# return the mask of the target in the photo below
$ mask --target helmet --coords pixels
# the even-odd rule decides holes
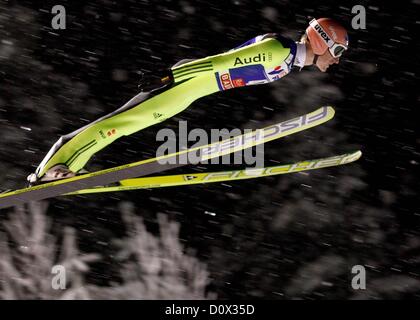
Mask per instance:
[[[333,19],[327,18],[320,18],[311,20],[307,29],[306,28],[306,33],[312,48],[315,55],[323,55],[326,51],[328,49],[333,57],[337,58],[341,56],[344,51],[348,49],[348,37],[346,29]]]

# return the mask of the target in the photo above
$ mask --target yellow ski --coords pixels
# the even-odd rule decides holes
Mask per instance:
[[[352,153],[317,159],[300,161],[295,163],[261,168],[251,168],[240,170],[196,173],[173,175],[138,178],[124,180],[120,181],[118,186],[98,187],[81,190],[67,194],[68,195],[94,193],[110,192],[143,189],[190,185],[219,182],[234,181],[246,179],[256,178],[306,171],[347,164],[358,160],[362,154],[359,150]]]

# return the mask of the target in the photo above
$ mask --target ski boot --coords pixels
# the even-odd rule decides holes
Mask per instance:
[[[52,167],[40,178],[34,173],[30,174],[27,178],[28,183],[28,187],[31,187],[45,182],[49,182],[73,177],[77,174],[73,172],[66,166],[61,164],[60,165],[56,165]]]

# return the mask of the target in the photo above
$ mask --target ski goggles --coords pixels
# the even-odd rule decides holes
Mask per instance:
[[[324,41],[327,46],[330,53],[334,58],[339,58],[348,48],[347,46],[333,41],[327,33],[323,28],[317,21],[318,20],[314,19],[310,22],[310,26],[319,34],[320,38]]]
[[[328,48],[330,53],[334,58],[338,58],[347,50],[347,46],[341,45],[343,44],[336,43],[335,42],[333,46]]]

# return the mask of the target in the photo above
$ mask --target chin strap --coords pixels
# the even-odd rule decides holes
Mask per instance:
[[[315,54],[314,53],[313,63],[315,66],[318,59],[319,56]]]

